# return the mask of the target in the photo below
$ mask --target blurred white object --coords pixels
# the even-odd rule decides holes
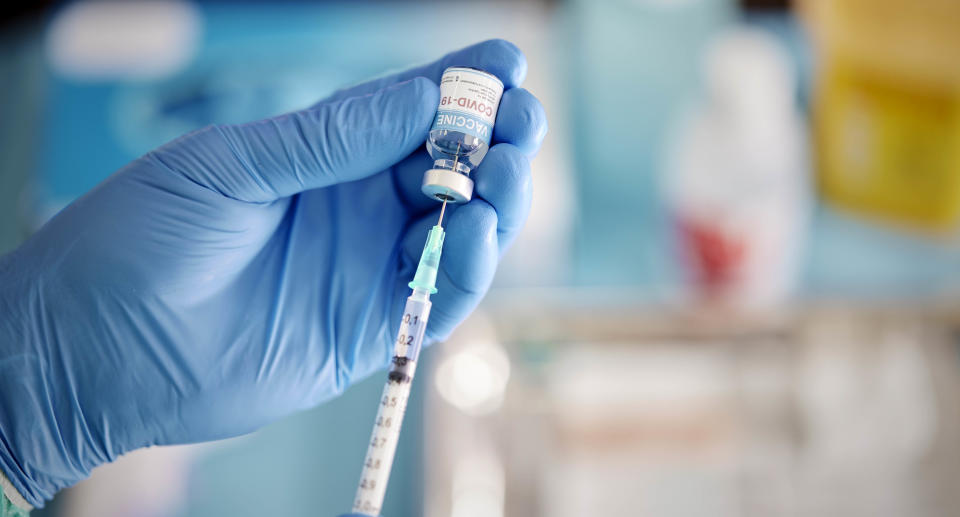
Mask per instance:
[[[823,318],[806,328],[803,351],[796,355],[796,397],[799,421],[803,423],[803,446],[798,457],[798,485],[803,492],[818,494],[818,498],[801,500],[801,514],[824,515],[827,509],[847,507],[845,515],[868,515],[872,517],[894,517],[906,515],[955,515],[955,511],[939,513],[955,503],[930,504],[927,499],[934,490],[929,480],[935,461],[952,461],[948,458],[937,458],[937,433],[944,431],[938,413],[938,395],[930,353],[923,345],[928,330],[924,321],[873,322],[869,328],[847,317]],[[948,432],[944,437],[948,443],[956,440]]]
[[[667,342],[661,344],[626,342],[622,344],[583,343],[565,349],[550,366],[544,387],[555,413],[552,418],[557,439],[541,466],[543,515],[558,516],[607,515],[738,517],[736,440],[738,431],[733,414],[738,403],[733,357],[715,348],[700,347],[693,343]]]
[[[187,493],[188,474],[191,461],[205,445],[187,445],[183,446],[153,447],[133,451],[119,458],[114,462],[103,465],[94,470],[92,477],[81,482],[67,492],[64,514],[73,517],[160,517],[178,514],[181,510]]]
[[[504,513],[505,474],[503,466],[495,451],[478,449],[467,451],[458,458],[454,468],[452,483],[452,517],[502,517]]]
[[[746,306],[768,305],[785,300],[796,283],[798,258],[804,240],[809,206],[808,178],[810,170],[804,123],[795,106],[795,80],[786,53],[771,35],[755,29],[737,28],[719,37],[708,50],[704,65],[705,93],[700,102],[684,114],[667,144],[664,185],[671,216],[675,218],[680,244],[694,287],[701,294]]]
[[[443,359],[436,371],[435,383],[438,391],[444,400],[466,413],[474,416],[490,413],[500,407],[509,376],[509,359],[501,346],[494,344],[476,344],[467,346]]]
[[[141,2],[80,2],[71,4],[59,12],[52,21],[47,40],[47,53],[51,66],[61,75],[83,80],[142,79],[165,77],[178,71],[187,64],[194,55],[202,30],[202,18],[196,7],[189,3],[176,1],[145,1]]]

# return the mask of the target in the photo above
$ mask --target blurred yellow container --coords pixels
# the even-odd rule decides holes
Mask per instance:
[[[814,107],[815,140],[817,145],[820,187],[825,197],[843,206],[926,230],[945,231],[955,230],[960,219],[960,0],[812,0],[804,4],[820,51]]]

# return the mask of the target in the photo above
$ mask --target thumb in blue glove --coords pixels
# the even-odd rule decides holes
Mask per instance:
[[[438,205],[418,192],[422,173],[433,163],[422,148],[439,98],[437,83],[444,68],[453,65],[479,67],[497,75],[506,85],[490,151],[475,173],[475,199],[449,214],[443,259],[427,339],[443,339],[475,307],[491,282],[497,261],[527,218],[531,192],[528,157],[536,152],[547,129],[543,109],[533,96],[519,87],[527,69],[522,54],[511,44],[496,39],[463,49],[428,65],[338,92],[309,109],[245,125],[208,127],[185,136],[127,165],[59,214],[19,248],[0,259],[0,468],[29,503],[39,507],[61,488],[85,478],[93,468],[137,447],[211,440],[243,434],[290,413],[313,406],[337,394],[354,381],[387,364],[402,305],[428,229],[437,218]]]

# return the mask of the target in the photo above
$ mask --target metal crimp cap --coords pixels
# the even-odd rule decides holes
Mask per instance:
[[[457,203],[463,203],[471,201],[474,183],[468,176],[448,169],[429,169],[424,173],[421,191],[429,197],[442,201]]]

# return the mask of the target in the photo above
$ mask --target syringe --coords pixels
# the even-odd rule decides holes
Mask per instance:
[[[429,297],[437,291],[435,286],[445,233],[442,227],[443,215],[447,204],[444,200],[438,224],[431,228],[413,281],[408,284],[414,290],[407,299],[394,349],[394,354],[376,417],[352,511],[359,514],[378,516],[383,502],[404,416],[431,307]]]
[[[424,173],[421,190],[427,197],[443,202],[439,223],[430,230],[414,280],[409,284],[413,291],[407,300],[395,347],[395,352],[378,410],[351,516],[363,515],[376,516],[380,513],[419,354],[431,306],[429,297],[436,292],[435,284],[444,237],[442,222],[447,203],[465,203],[471,200],[474,186],[470,173],[478,166],[488,151],[503,89],[502,81],[490,73],[474,68],[456,66],[445,69],[440,81],[440,103],[426,142],[428,152],[434,160],[433,167]]]

